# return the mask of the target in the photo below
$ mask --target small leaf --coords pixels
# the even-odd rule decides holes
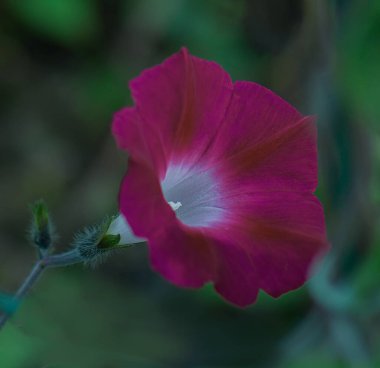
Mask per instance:
[[[109,234],[107,234],[103,236],[98,245],[98,248],[101,249],[110,249],[116,247],[119,243],[121,238],[120,234],[115,235]]]

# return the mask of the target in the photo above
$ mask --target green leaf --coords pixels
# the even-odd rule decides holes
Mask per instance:
[[[104,122],[109,120],[113,113],[115,111],[125,104],[126,92],[126,87],[122,77],[118,71],[112,66],[101,60],[95,60],[82,66],[78,73],[69,82],[70,87],[73,92],[72,99],[74,110],[83,123],[83,128],[87,134],[91,134],[95,139],[99,139],[99,135],[104,133]]]
[[[14,367],[15,368],[19,368],[27,366],[37,358],[38,356],[43,354],[44,343],[35,338],[33,333],[27,334],[17,326],[11,323],[8,323],[1,332],[0,337],[0,366],[6,368]]]
[[[343,36],[338,49],[341,62],[341,67],[337,71],[342,86],[342,90],[349,104],[355,108],[365,118],[376,123],[380,118],[380,107],[378,100],[380,93],[380,50],[379,46],[380,32],[380,2],[376,1],[368,2],[356,2],[352,8],[344,27],[343,32]]]
[[[37,32],[44,36],[66,45],[70,45],[87,41],[93,37],[97,32],[99,20],[96,11],[96,2],[89,0],[8,0],[7,2],[10,9],[23,23]]]

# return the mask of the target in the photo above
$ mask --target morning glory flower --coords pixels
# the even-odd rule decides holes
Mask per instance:
[[[304,117],[293,107],[269,90],[255,83],[242,81],[232,82],[229,76],[218,64],[192,56],[185,48],[158,65],[142,72],[130,85],[135,106],[125,108],[115,114],[113,122],[113,133],[120,148],[129,153],[128,168],[121,185],[119,197],[120,217],[112,223],[109,232],[121,234],[121,242],[131,243],[147,240],[152,268],[166,279],[180,287],[198,288],[209,282],[213,283],[217,292],[228,301],[239,306],[247,306],[255,301],[260,289],[274,297],[299,287],[306,281],[312,261],[328,248],[322,207],[314,194],[317,184],[317,163],[316,128],[312,117]]]

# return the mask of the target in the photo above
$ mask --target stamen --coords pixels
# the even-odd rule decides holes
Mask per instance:
[[[182,205],[182,203],[180,202],[174,202],[170,201],[168,202],[170,206],[171,206],[174,211],[175,211],[181,207]]]

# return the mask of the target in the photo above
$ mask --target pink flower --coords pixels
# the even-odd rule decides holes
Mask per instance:
[[[159,65],[145,71],[130,83],[135,106],[126,108],[116,113],[113,123],[113,133],[120,148],[129,152],[128,170],[121,184],[119,199],[120,210],[130,226],[121,218],[115,226],[124,238],[131,242],[133,235],[148,240],[152,268],[177,286],[197,288],[208,282],[214,283],[215,289],[227,300],[239,306],[245,306],[254,302],[260,289],[275,297],[300,286],[305,282],[313,258],[328,248],[326,237],[323,211],[319,202],[313,194],[317,185],[317,164],[316,129],[312,118],[303,116],[286,102],[269,90],[255,83],[240,81],[233,83],[227,73],[217,64],[190,55],[185,48]]]

